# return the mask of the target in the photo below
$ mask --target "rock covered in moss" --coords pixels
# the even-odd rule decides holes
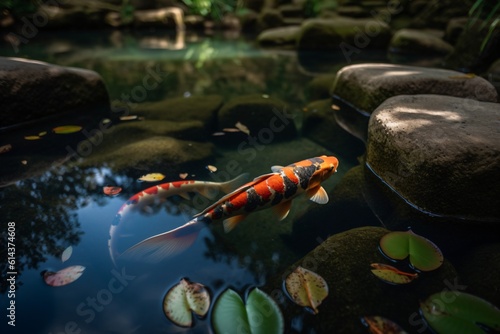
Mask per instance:
[[[500,133],[497,125],[493,120],[498,118],[500,109],[498,104],[440,95],[400,95],[388,99],[373,112],[369,123],[366,161],[371,170],[408,202],[424,211],[439,215],[473,220],[499,222],[500,208],[497,201],[491,199],[500,198],[498,171],[500,167]]]
[[[332,95],[332,86],[334,82],[336,77],[336,73],[325,74],[319,75],[313,78],[307,85],[307,90],[309,94],[309,100],[316,100],[330,98]]]
[[[388,45],[391,35],[389,26],[384,22],[371,19],[357,19],[339,17],[335,18],[319,18],[309,19],[303,22],[297,44],[299,51],[341,51],[345,52],[354,48],[358,49],[373,48],[384,48]]]
[[[268,144],[277,139],[281,140],[293,138],[297,136],[297,130],[294,121],[295,115],[287,104],[279,99],[270,97],[266,95],[253,94],[236,97],[226,103],[219,112],[218,117],[218,125],[220,129],[227,128],[234,128],[238,122],[247,127],[250,132],[250,136],[254,137],[262,144]]]
[[[333,87],[333,94],[339,98],[351,104],[359,110],[370,113],[389,97],[402,94],[437,94],[461,97],[482,101],[495,102],[497,98],[497,94],[493,86],[486,80],[480,77],[473,77],[467,76],[460,72],[449,70],[411,66],[387,64],[380,63],[378,64],[359,64],[347,66],[338,71]]]
[[[257,40],[260,45],[265,46],[286,46],[295,47],[296,42],[298,34],[300,30],[300,26],[289,26],[285,27],[272,28],[265,30],[258,35]]]
[[[421,54],[432,54],[447,55],[453,51],[453,46],[434,34],[425,31],[412,29],[401,29],[396,32],[392,38],[389,45],[389,49],[391,52],[412,54],[416,53]]]
[[[338,106],[332,104],[331,99],[326,99],[313,102],[306,106],[304,114],[302,129],[302,134],[325,147],[334,152],[339,151],[349,152],[347,158],[354,160],[365,151],[365,147],[363,142],[349,133],[337,122],[336,113],[341,111],[335,110]]]
[[[143,116],[149,120],[163,120],[179,122],[192,121],[201,121],[207,134],[213,132],[215,128],[217,113],[222,105],[223,101],[222,97],[217,95],[208,95],[206,96],[201,96],[181,97],[165,99],[157,102],[152,102],[140,104],[137,108],[137,114]]]
[[[109,111],[109,96],[101,76],[93,71],[82,69],[60,66],[38,61],[15,58],[0,58],[0,98],[2,102],[2,111],[0,115],[0,128],[22,123],[41,119],[45,117],[64,114],[83,108],[92,109],[100,108]]]
[[[263,289],[276,300],[284,314],[286,331],[301,330],[296,327],[298,318],[302,328],[310,328],[319,333],[366,333],[366,329],[360,321],[360,317],[368,315],[381,315],[391,319],[407,330],[423,324],[418,312],[420,299],[437,292],[446,291],[454,286],[460,286],[454,268],[446,260],[441,267],[434,271],[422,274],[417,280],[408,285],[390,285],[381,281],[371,273],[370,263],[390,263],[378,249],[380,238],[390,231],[380,227],[361,227],[331,236],[312,251],[281,274],[270,279]],[[298,266],[301,266],[318,274],[325,279],[329,287],[329,295],[318,308],[319,313],[314,315],[290,301],[282,289],[283,279]]]

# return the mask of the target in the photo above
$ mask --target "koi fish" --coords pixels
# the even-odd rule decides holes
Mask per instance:
[[[281,220],[286,218],[290,210],[292,199],[304,193],[314,202],[325,205],[328,201],[328,194],[320,184],[337,171],[338,159],[332,156],[322,156],[301,161],[284,167],[280,166],[271,167],[272,172],[261,176],[235,190],[194,216],[192,220],[179,227],[161,234],[148,238],[126,250],[123,254],[127,256],[141,257],[152,262],[157,262],[164,258],[179,253],[189,247],[195,240],[199,231],[208,224],[217,221],[223,220],[223,225],[225,232],[232,231],[249,213],[273,207]]]
[[[196,192],[205,197],[212,200],[216,198],[221,192],[225,194],[229,193],[240,186],[248,180],[248,173],[244,173],[230,181],[218,183],[214,182],[190,180],[184,180],[165,183],[148,188],[139,192],[128,199],[121,207],[115,216],[109,231],[110,237],[108,242],[111,258],[115,263],[115,258],[114,243],[116,239],[115,233],[118,226],[129,212],[137,210],[142,210],[151,205],[162,201],[169,197],[177,195],[189,200],[189,193]]]

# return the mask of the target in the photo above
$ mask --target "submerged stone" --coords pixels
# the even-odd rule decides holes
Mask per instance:
[[[500,222],[499,184],[498,171],[500,167],[500,134],[496,120],[500,114],[500,105],[496,103],[479,102],[474,100],[438,95],[403,95],[389,98],[372,114],[369,125],[366,164],[380,179],[413,206],[420,210],[440,216],[448,216],[460,219]]]
[[[284,27],[274,28],[268,29],[259,34],[257,38],[258,43],[263,46],[290,46],[295,47],[296,42],[298,34],[300,30],[300,26],[290,26]]]
[[[451,264],[447,261],[437,270],[423,274],[416,280],[410,284],[403,286],[390,285],[381,281],[371,273],[370,263],[388,263],[387,259],[381,254],[378,248],[380,238],[391,231],[380,227],[361,227],[331,236],[303,258],[298,261],[284,272],[271,278],[265,286],[264,291],[272,296],[278,303],[285,317],[286,331],[291,332],[295,329],[295,325],[300,318],[303,328],[310,328],[319,333],[365,333],[366,329],[360,321],[360,317],[366,315],[380,314],[387,315],[404,329],[409,330],[416,325],[425,326],[419,321],[418,307],[420,299],[437,292],[446,291],[447,287],[458,284],[456,272]],[[299,265],[316,273],[325,279],[329,287],[329,294],[318,308],[319,313],[315,315],[296,305],[284,294],[282,287],[284,278]]]
[[[493,102],[497,102],[497,93],[492,85],[486,80],[477,76],[468,76],[461,72],[449,70],[411,66],[387,64],[359,64],[347,66],[338,71],[333,87],[333,94],[340,99],[349,103],[359,110],[370,113],[389,97],[404,94],[436,94],[462,97],[474,100]]]
[[[390,52],[414,54],[416,53],[421,54],[436,54],[445,55],[451,53],[453,50],[453,46],[434,34],[425,31],[412,29],[401,29],[395,33],[390,42],[389,48]]]
[[[25,122],[30,122],[50,116],[67,114],[78,109],[94,109],[101,108],[105,111],[109,111],[109,96],[101,76],[93,71],[83,69],[59,66],[43,62],[18,58],[6,58],[0,57],[0,99],[2,103],[2,111],[0,115],[0,128],[6,127]]]

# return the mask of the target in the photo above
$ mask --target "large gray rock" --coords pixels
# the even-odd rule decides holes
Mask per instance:
[[[447,55],[453,51],[453,46],[434,34],[424,31],[412,29],[401,29],[395,33],[390,42],[389,49],[391,52],[411,54],[430,54]]]
[[[474,101],[470,99],[436,95],[401,95],[389,99],[377,108],[371,116],[368,131],[366,162],[373,172],[409,203],[423,211],[446,217],[484,221],[500,222],[500,181],[498,174],[500,167],[500,134],[499,130],[500,104]]]
[[[480,77],[471,77],[456,71],[440,69],[378,63],[380,64],[359,64],[347,66],[338,71],[333,87],[333,95],[349,103],[359,110],[370,113],[389,97],[404,94],[437,94],[468,98],[481,101],[492,102],[497,102],[497,93],[492,85],[486,80]]]
[[[2,104],[0,116],[0,128],[11,126],[21,123],[70,112],[82,108],[90,109],[100,107],[109,111],[109,97],[102,78],[96,72],[82,69],[58,66],[38,61],[15,58],[6,58],[0,57],[0,100]]]
[[[300,51],[338,51],[349,52],[354,49],[358,50],[368,48],[385,48],[389,43],[391,36],[390,28],[386,23],[372,19],[356,19],[341,17],[334,18],[319,18],[309,19],[303,22],[297,44]]]

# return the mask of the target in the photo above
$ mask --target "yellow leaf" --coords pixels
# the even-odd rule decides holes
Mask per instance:
[[[69,134],[77,132],[79,132],[82,128],[81,126],[73,125],[64,125],[66,126],[62,126],[56,127],[52,129],[54,133],[59,134]]]
[[[418,274],[412,273],[403,272],[392,266],[384,264],[378,263],[373,263],[370,265],[373,269],[371,271],[373,274],[383,281],[392,284],[407,284],[411,282],[418,277]]]
[[[25,136],[24,139],[29,140],[37,140],[41,139],[41,137],[36,135],[31,135],[33,136]]]
[[[285,281],[285,287],[291,299],[300,306],[310,307],[316,315],[318,312],[317,308],[328,295],[328,286],[325,280],[318,274],[299,266],[289,275],[287,277]]]
[[[144,175],[138,179],[141,181],[152,182],[159,181],[163,180],[165,176],[163,174],[159,173],[149,173],[151,174]]]

